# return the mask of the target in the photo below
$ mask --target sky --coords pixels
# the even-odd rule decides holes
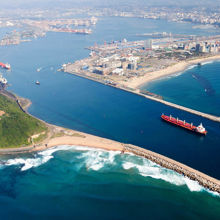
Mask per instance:
[[[157,6],[192,6],[197,5],[212,6],[217,5],[215,6],[220,6],[220,0],[0,0],[1,6],[1,8],[51,8],[51,6],[64,8],[68,7],[81,6],[81,5],[86,6],[92,6],[99,7],[104,6],[113,7],[122,5],[125,6],[139,5],[144,6],[154,5]]]

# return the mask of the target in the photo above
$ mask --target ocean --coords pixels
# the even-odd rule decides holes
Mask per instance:
[[[220,214],[219,203],[219,196],[207,191],[195,182],[190,180],[175,172],[161,167],[146,159],[129,154],[122,155],[118,152],[107,151],[75,146],[60,146],[31,155],[17,156],[16,158],[6,159],[7,163],[0,168],[1,175],[0,190],[1,219],[92,219],[135,219],[139,218],[150,219],[219,219]]]
[[[161,104],[127,92],[110,87],[79,77],[56,71],[62,64],[86,57],[90,53],[85,48],[96,43],[103,43],[107,41],[124,39],[133,40],[144,39],[135,35],[137,34],[164,31],[176,33],[203,34],[219,34],[218,29],[212,29],[208,32],[200,29],[193,29],[191,24],[184,23],[180,24],[162,21],[146,20],[134,18],[122,18],[109,17],[100,19],[92,35],[88,36],[73,35],[65,33],[48,33],[45,38],[40,38],[20,45],[2,47],[0,51],[1,61],[10,63],[12,67],[12,72],[2,71],[10,85],[9,90],[32,101],[29,111],[33,115],[50,123],[123,142],[137,145],[162,154],[179,161],[219,179],[220,175],[219,165],[219,156],[220,131],[218,123]],[[2,164],[0,170],[0,217],[9,219],[18,218],[26,219],[33,218],[51,219],[66,218],[87,219],[91,218],[116,219],[152,218],[157,219],[220,219],[220,198],[202,188],[195,182],[188,180],[172,171],[160,167],[147,160],[131,155],[122,155],[118,152],[108,152],[100,150],[83,149],[79,147],[58,146],[59,147],[41,152],[21,156],[1,157]],[[160,118],[161,113],[176,115],[195,124],[203,123],[209,133],[206,137],[197,136],[191,133],[162,122]],[[34,85],[36,80],[40,80],[41,86]],[[8,29],[2,29],[1,36]],[[204,80],[200,80],[200,84],[204,85]]]
[[[220,62],[218,61],[202,63],[202,66],[195,65],[190,67],[184,72],[174,74],[151,82],[142,87],[154,93],[162,95],[165,100],[181,105],[203,112],[218,116],[220,116],[220,79],[219,75],[220,71]]]

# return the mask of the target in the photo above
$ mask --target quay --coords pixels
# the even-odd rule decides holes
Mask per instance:
[[[146,158],[155,163],[165,168],[171,169],[172,170],[180,174],[185,176],[194,181],[196,181],[202,186],[214,192],[220,193],[220,181],[201,172],[185,165],[181,163],[164,156],[154,152],[129,144],[124,144],[124,151],[130,152],[138,156],[140,156]]]

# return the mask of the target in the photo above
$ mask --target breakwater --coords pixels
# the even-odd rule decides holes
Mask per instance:
[[[175,108],[178,109],[194,114],[208,119],[213,121],[220,122],[220,117],[205,113],[189,108],[176,104],[163,100],[153,97],[140,93],[138,89],[137,91],[129,91],[139,95],[144,96],[146,98],[159,102],[164,104]]]
[[[140,90],[140,93],[153,97],[159,99],[163,100],[163,97],[154,93],[150,92],[146,90]]]
[[[220,181],[205,174],[185,165],[181,163],[156,153],[136,146],[128,144],[124,144],[124,151],[130,152],[138,156],[144,157],[160,165],[161,166],[172,170],[187,177],[192,180],[196,181],[201,185],[206,188],[212,191],[220,193]]]

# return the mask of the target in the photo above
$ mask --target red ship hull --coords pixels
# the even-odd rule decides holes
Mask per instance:
[[[181,120],[175,118],[170,116],[162,115],[161,118],[165,121],[175,125],[186,129],[197,133],[202,135],[206,135],[207,133],[207,131],[205,131],[201,132],[197,130],[197,127],[191,124]]]
[[[1,62],[0,63],[0,67],[1,67],[5,69],[10,69],[10,65],[9,64],[5,64]]]

